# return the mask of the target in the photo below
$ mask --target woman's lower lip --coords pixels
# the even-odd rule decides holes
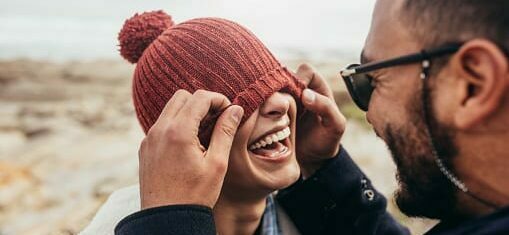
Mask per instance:
[[[268,157],[261,155],[257,155],[259,154],[251,153],[257,158],[266,161],[274,163],[278,163],[283,162],[287,159],[288,159],[291,154],[292,151],[289,149],[287,149],[284,153],[277,155],[279,156],[273,157]]]
[[[291,148],[289,147],[290,143],[288,137],[284,142],[285,149],[283,152],[279,153],[274,153],[278,155],[276,156],[266,156],[254,153],[255,152],[250,151],[251,154],[255,157],[262,160],[274,163],[278,163],[283,162],[291,156],[292,152]]]

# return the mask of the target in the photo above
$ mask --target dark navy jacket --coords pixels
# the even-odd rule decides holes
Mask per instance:
[[[389,235],[410,234],[409,230],[398,223],[386,211],[386,199],[373,188],[370,181],[362,172],[343,148],[337,157],[330,160],[321,169],[308,179],[299,181],[290,187],[279,192],[276,199],[290,217],[302,235],[330,234]],[[143,210],[125,218],[115,227],[115,234],[120,235],[143,234],[208,235],[216,235],[216,231],[211,208],[193,205],[174,205]],[[509,234],[509,207],[488,216],[459,224],[451,224],[441,223],[426,234],[445,234],[449,235],[462,234]]]

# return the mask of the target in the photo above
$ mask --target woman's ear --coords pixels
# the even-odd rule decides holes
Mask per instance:
[[[457,128],[467,130],[486,121],[492,115],[496,112],[504,98],[506,93],[509,89],[509,69],[508,59],[501,49],[496,45],[490,41],[482,39],[475,39],[465,43],[462,47],[451,59],[450,63],[453,75],[459,80],[457,107],[454,117],[454,123]]]

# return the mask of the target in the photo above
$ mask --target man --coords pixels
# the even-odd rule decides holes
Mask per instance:
[[[353,99],[359,107],[367,111],[367,118],[376,132],[388,145],[398,169],[399,188],[396,194],[396,202],[404,213],[411,216],[434,218],[442,221],[427,234],[509,234],[509,162],[505,158],[509,153],[507,146],[509,139],[509,31],[509,2],[501,0],[478,1],[471,0],[378,0],[374,11],[372,24],[362,56],[362,66],[352,65],[342,73]],[[162,115],[140,148],[140,180],[142,199],[147,209],[129,216],[117,225],[116,234],[154,233],[161,232],[175,234],[215,234],[210,208],[215,205],[225,172],[229,148],[238,123],[238,107],[232,106],[224,112],[217,123],[213,139],[210,148],[204,152],[186,141],[193,138],[193,131],[182,127],[187,113]],[[277,199],[303,234],[407,234],[407,230],[398,225],[385,211],[385,199],[372,188],[369,182],[342,148],[336,156],[329,153],[340,143],[325,142],[326,138],[345,125],[343,121],[332,120],[333,101],[329,98],[330,90],[321,78],[307,66],[302,66],[297,73],[315,93],[308,90],[301,100],[316,116],[311,131],[307,131],[300,152],[308,157],[299,163],[309,177],[280,192]],[[179,159],[178,173],[169,178],[157,178]],[[228,104],[222,98],[210,93],[210,106],[215,109]],[[170,110],[177,102],[172,98],[165,109]],[[204,107],[198,118],[204,117],[210,107]],[[192,102],[194,97],[189,95],[186,102]],[[171,147],[178,143],[180,148]]]

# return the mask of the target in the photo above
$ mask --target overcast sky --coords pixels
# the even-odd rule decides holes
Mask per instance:
[[[356,55],[360,52],[369,26],[374,0],[358,0],[354,1],[334,0],[311,1],[307,0],[214,0],[202,1],[180,0],[83,0],[79,1],[63,0],[52,0],[40,1],[18,0],[14,1],[0,0],[0,58],[24,57],[57,59],[118,58],[116,37],[124,20],[137,12],[158,9],[162,9],[171,15],[177,23],[191,18],[211,16],[222,17],[236,21],[250,29],[278,55],[296,51],[308,54],[330,52]]]

